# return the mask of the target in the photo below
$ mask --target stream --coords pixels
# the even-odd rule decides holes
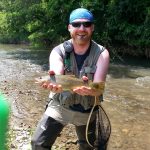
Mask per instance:
[[[111,63],[107,77],[106,86],[104,96],[104,101],[102,104],[110,119],[112,127],[112,131],[108,146],[108,150],[150,150],[150,116],[149,118],[150,110],[150,65],[149,60],[141,60],[135,59],[135,62],[131,64],[126,59],[126,64],[116,63]],[[16,134],[14,135],[15,139],[11,141],[12,143],[10,147],[11,150],[30,150],[30,142],[31,134],[35,128],[39,119],[44,111],[46,102],[48,98],[48,91],[41,88],[34,83],[34,78],[47,74],[48,66],[48,62],[49,52],[44,50],[33,50],[29,49],[27,45],[6,45],[0,44],[0,91],[5,94],[11,106],[10,125],[11,131]],[[72,131],[73,126],[69,126],[68,130],[63,131],[62,138],[58,138],[57,142],[53,148],[53,150],[60,148],[60,150],[76,150],[75,143],[76,138],[74,138],[75,134],[68,131],[69,129]],[[146,64],[142,66],[136,63],[141,61],[141,64]],[[63,144],[68,142],[68,145]]]

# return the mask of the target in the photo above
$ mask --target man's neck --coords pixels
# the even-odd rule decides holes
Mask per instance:
[[[88,43],[84,44],[78,44],[72,41],[74,49],[74,51],[75,53],[80,55],[85,54],[88,49],[90,45],[90,40]]]

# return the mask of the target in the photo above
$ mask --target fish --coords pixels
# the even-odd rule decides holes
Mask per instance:
[[[37,83],[41,84],[46,82],[53,83],[57,85],[61,85],[64,92],[65,91],[71,91],[76,88],[79,87],[83,86],[90,87],[92,89],[94,89],[101,92],[102,94],[103,92],[105,87],[105,83],[104,81],[98,82],[93,82],[90,80],[86,80],[80,79],[76,77],[74,76],[76,75],[59,75],[51,74],[48,76],[44,76],[36,78],[35,77],[36,83]]]

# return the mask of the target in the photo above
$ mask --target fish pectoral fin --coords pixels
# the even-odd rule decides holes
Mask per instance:
[[[88,85],[92,88],[98,90],[104,90],[105,86],[104,82],[92,82]]]

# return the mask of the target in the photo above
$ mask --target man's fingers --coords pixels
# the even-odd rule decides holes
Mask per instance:
[[[82,76],[82,80],[84,81],[88,81],[88,77],[84,76]]]
[[[60,85],[55,85],[51,83],[50,83],[47,88],[51,91],[57,93],[63,92],[62,91],[62,86]]]

